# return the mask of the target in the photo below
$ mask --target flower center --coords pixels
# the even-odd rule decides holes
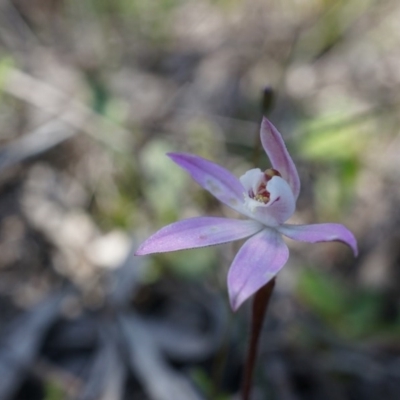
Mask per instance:
[[[264,171],[263,178],[260,183],[255,194],[252,190],[249,194],[249,197],[261,203],[267,204],[269,202],[270,198],[270,194],[267,190],[266,188],[267,184],[274,176],[278,176],[281,177],[281,174],[275,169],[271,168]]]

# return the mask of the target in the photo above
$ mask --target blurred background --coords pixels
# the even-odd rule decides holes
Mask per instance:
[[[263,333],[253,390],[253,400],[400,399],[400,90],[400,3],[395,0],[84,0],[2,0],[0,12],[0,400],[123,399],[173,400],[237,400],[249,323],[249,302],[234,315],[228,305],[225,274],[241,243],[146,257],[132,256],[141,241],[161,227],[176,220],[201,215],[236,216],[197,185],[164,155],[169,151],[193,152],[225,166],[239,176],[254,165],[267,169],[268,161],[258,142],[264,87],[274,90],[268,106],[270,119],[281,131],[300,172],[302,189],[293,223],[339,222],[350,228],[359,240],[360,254],[356,260],[346,246],[336,243],[314,245],[289,241],[291,259],[279,275]]]

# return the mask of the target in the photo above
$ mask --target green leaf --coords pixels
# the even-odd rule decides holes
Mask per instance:
[[[310,305],[320,315],[328,319],[328,320],[341,314],[345,310],[348,300],[348,296],[343,287],[339,282],[326,274],[312,269],[305,269],[300,276],[298,286],[298,292],[302,299],[304,301]]]

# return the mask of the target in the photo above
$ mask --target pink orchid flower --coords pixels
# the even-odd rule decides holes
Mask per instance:
[[[295,211],[295,206],[300,190],[300,182],[297,170],[277,129],[264,117],[261,128],[261,141],[273,167],[263,172],[259,169],[251,169],[238,179],[224,168],[212,162],[192,154],[178,153],[167,154],[173,161],[189,173],[195,181],[220,201],[245,216],[245,220],[211,217],[197,217],[173,223],[156,232],[142,244],[135,255],[142,255],[208,246],[249,238],[239,250],[228,272],[228,289],[231,307],[235,311],[251,296],[278,274],[288,259],[289,251],[281,235],[300,241],[307,242],[341,241],[349,245],[356,256],[358,252],[356,238],[344,225],[333,223],[298,225],[285,224]]]

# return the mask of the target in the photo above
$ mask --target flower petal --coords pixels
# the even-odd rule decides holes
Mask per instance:
[[[239,180],[226,169],[210,161],[191,154],[181,153],[168,153],[168,155],[174,162],[187,171],[196,182],[211,193],[219,200],[235,210],[239,212],[243,212],[243,205],[244,199],[243,194],[245,190]]]
[[[289,184],[293,193],[295,200],[298,198],[300,191],[300,181],[296,167],[291,157],[288,152],[285,144],[280,133],[268,119],[264,117],[261,126],[261,142],[271,162],[273,168],[279,171],[282,176]]]
[[[265,228],[265,229],[245,242],[236,256],[230,268],[228,275],[228,288],[231,306],[234,311],[238,309],[244,301],[250,297],[276,275],[286,262],[289,255],[289,251],[280,234],[274,229]]]
[[[253,192],[254,195],[257,192],[258,188],[265,177],[264,173],[258,168],[253,169],[249,170],[243,175],[239,178],[239,179],[241,183],[245,189],[246,194]]]
[[[295,200],[291,190],[287,182],[283,179],[281,177],[275,176],[268,182],[266,187],[270,195],[270,199],[268,203],[264,204],[248,197],[245,198],[245,208],[248,210],[246,214],[267,226],[274,227],[283,223],[295,212]]]
[[[352,248],[354,255],[357,256],[358,252],[357,241],[353,234],[343,225],[334,223],[326,223],[322,224],[298,225],[283,225],[278,228],[281,233],[290,238],[299,241],[309,242],[312,243],[330,241],[340,241],[348,245]]]
[[[171,224],[159,230],[144,242],[140,246],[134,255],[142,255],[154,253],[174,251],[178,250],[209,246],[228,242],[245,238],[258,232],[264,227],[255,221],[249,220],[241,220],[211,217],[196,217]]]

